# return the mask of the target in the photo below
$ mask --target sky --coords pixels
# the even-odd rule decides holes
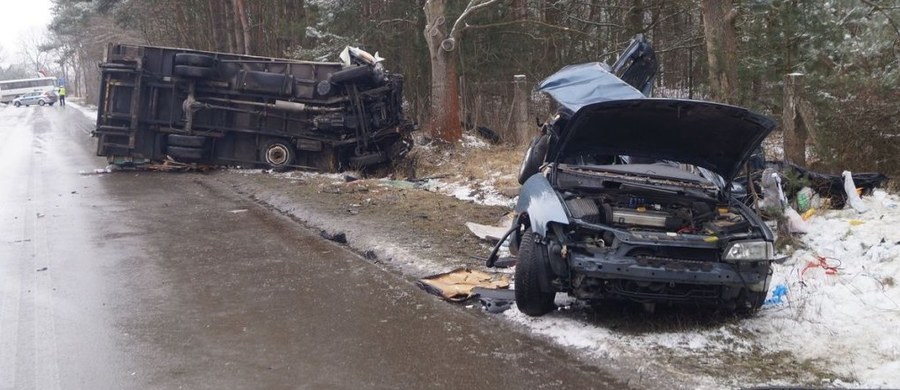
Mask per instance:
[[[45,32],[52,17],[51,12],[51,0],[0,0],[0,47],[3,47],[1,62],[6,63],[18,62],[20,47],[20,36],[33,31]]]

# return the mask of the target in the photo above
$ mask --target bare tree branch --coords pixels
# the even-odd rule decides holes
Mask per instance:
[[[461,23],[465,23],[463,22],[476,11],[492,4],[496,3],[499,0],[471,0],[462,14],[458,17],[453,26],[448,34],[448,36],[452,38],[457,39],[462,30],[458,29]]]
[[[482,29],[498,27],[519,24],[532,24],[541,26],[566,32],[586,36],[590,36],[590,34],[574,29],[566,27],[528,19],[530,20],[520,20],[478,25],[466,25],[464,29]]]

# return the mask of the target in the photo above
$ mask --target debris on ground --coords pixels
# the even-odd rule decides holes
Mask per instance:
[[[495,242],[501,239],[505,234],[509,227],[493,226],[486,225],[470,222],[466,222],[465,225],[472,233],[480,239],[483,240]]]
[[[501,313],[511,308],[515,301],[515,291],[510,289],[496,289],[477,287],[473,291],[478,298],[484,310],[494,314]]]
[[[494,289],[504,289],[509,287],[510,283],[510,275],[506,274],[493,274],[467,268],[458,268],[452,271],[423,278],[416,283],[419,287],[432,294],[440,296],[448,300],[456,302],[461,302],[473,297],[475,295],[474,289],[478,287]]]
[[[859,191],[854,182],[851,171],[845,171],[841,174],[844,180],[844,188],[846,196],[846,202],[855,210],[859,213],[866,213],[869,209],[862,201],[860,197],[861,188]]]
[[[766,163],[786,175],[790,172],[792,176],[807,183],[820,197],[830,199],[832,209],[843,209],[848,198],[848,192],[845,186],[846,176],[850,178],[854,188],[858,190],[857,194],[866,195],[871,195],[875,189],[883,187],[890,178],[882,173],[871,172],[865,173],[852,173],[845,170],[840,176],[813,171],[790,163],[774,162]]]
[[[152,171],[171,172],[207,172],[213,169],[213,166],[205,164],[192,163],[178,162],[170,156],[166,156],[166,159],[161,163],[153,163],[143,166],[147,169]]]

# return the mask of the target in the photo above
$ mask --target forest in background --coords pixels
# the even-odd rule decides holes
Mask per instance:
[[[564,65],[596,61],[611,63],[635,34],[643,34],[654,44],[660,64],[655,96],[706,99],[748,107],[778,119],[785,117],[785,75],[803,73],[798,91],[809,109],[794,124],[809,129],[817,166],[825,170],[881,171],[896,176],[900,168],[900,0],[244,0],[55,0],[49,36],[37,45],[44,62],[67,78],[71,90],[91,101],[96,101],[98,66],[108,42],[122,42],[334,62],[343,46],[357,46],[384,57],[387,69],[405,75],[410,117],[438,138],[456,138],[461,124],[491,127],[509,142],[516,142],[513,100],[517,90],[513,75],[525,75],[526,90]],[[528,110],[529,118],[545,116],[550,105],[532,93]]]

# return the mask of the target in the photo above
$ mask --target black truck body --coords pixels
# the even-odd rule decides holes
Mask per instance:
[[[357,49],[349,48],[342,54],[343,62],[313,62],[159,47],[110,44],[102,64],[97,126],[93,134],[98,138],[97,154],[116,164],[138,164],[163,161],[168,156],[176,161],[224,165],[283,167],[300,166],[325,171],[338,171],[348,168],[359,169],[389,162],[405,153],[410,145],[407,139],[413,125],[405,119],[402,108],[402,76],[385,72],[377,58]]]

